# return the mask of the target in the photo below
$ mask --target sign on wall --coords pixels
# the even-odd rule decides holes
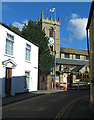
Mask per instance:
[[[50,44],[54,44],[54,39],[51,37],[50,36],[49,42]]]

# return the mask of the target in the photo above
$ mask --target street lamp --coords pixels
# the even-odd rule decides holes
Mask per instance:
[[[54,25],[54,53],[55,57],[54,68],[54,73],[55,85],[55,90],[56,88],[56,22]],[[56,21],[56,11],[54,7],[54,15]]]
[[[55,37],[56,33],[56,27],[55,25],[54,32],[54,56],[55,54],[54,58],[55,56],[54,67],[54,73],[55,85],[55,90],[56,88],[56,35]]]

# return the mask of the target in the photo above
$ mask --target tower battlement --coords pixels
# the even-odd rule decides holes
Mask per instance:
[[[46,23],[54,25],[56,25],[60,26],[61,20],[59,15],[58,20],[58,22],[56,19],[54,20],[53,21],[52,14],[50,16],[50,20],[47,16],[47,18],[44,18],[44,14],[42,10],[41,16],[41,20],[39,17],[38,22]]]

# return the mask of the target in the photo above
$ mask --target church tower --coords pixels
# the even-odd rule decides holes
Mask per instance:
[[[41,19],[39,16],[38,21],[38,22],[41,26],[42,30],[44,30],[46,35],[49,39],[49,44],[48,45],[50,49],[51,54],[54,55],[55,55],[56,52],[56,58],[60,58],[60,23],[61,19],[60,21],[60,16],[58,17],[58,21],[55,19],[54,21],[51,14],[50,18],[49,20],[47,16],[46,20],[42,11],[41,15]],[[45,89],[47,89],[50,90],[52,85],[52,82],[54,82],[54,67],[52,67],[52,71],[49,76],[48,74],[47,76],[47,80],[46,78],[43,85],[43,82],[41,80],[43,77],[40,79],[40,88]],[[56,71],[59,71],[59,65],[56,65]],[[57,79],[58,77],[57,82],[59,82],[59,78],[60,79],[58,75],[56,75],[56,77]],[[55,51],[54,48],[54,42],[55,44]],[[54,41],[55,39],[55,43]],[[46,88],[45,87],[46,85]]]
[[[53,55],[54,51],[54,40],[55,38],[56,50],[56,58],[60,58],[60,16],[58,17],[58,21],[55,19],[54,21],[51,14],[50,19],[48,19],[48,16],[45,20],[44,15],[42,11],[41,16],[41,20],[39,17],[38,22],[40,22],[42,29],[43,30],[45,31],[46,35],[49,39],[49,44],[50,50]]]

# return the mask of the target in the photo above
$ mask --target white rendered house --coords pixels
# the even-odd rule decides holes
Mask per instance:
[[[39,47],[35,44],[30,42],[17,33],[12,30],[7,26],[3,24],[0,23],[0,93],[1,97],[4,97],[12,95],[12,96],[16,94],[14,93],[19,93],[29,91],[37,91],[38,83],[38,51]]]

